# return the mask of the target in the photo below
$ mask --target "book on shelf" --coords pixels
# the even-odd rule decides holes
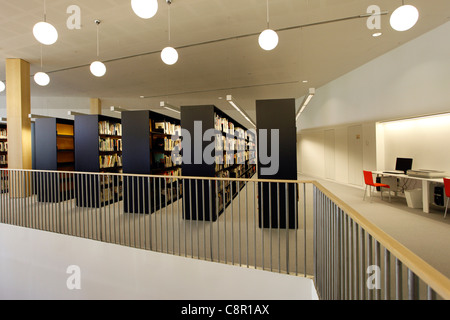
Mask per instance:
[[[122,134],[122,125],[119,123],[109,123],[111,122],[106,120],[104,121],[99,121],[99,134],[104,135],[121,136]]]
[[[112,155],[105,155],[99,156],[100,168],[102,169],[106,168],[110,168],[121,167],[122,165],[122,156],[118,155],[119,154],[116,154]]]
[[[155,122],[155,126],[154,131],[157,132],[163,133],[169,135],[173,135],[178,134],[176,135],[181,135],[181,126],[165,121],[161,121],[159,122]]]
[[[118,152],[122,151],[122,139],[118,139],[104,138],[99,137],[99,151],[106,152],[116,151]]]
[[[7,163],[7,156],[5,155],[0,155],[0,165],[6,165]]]
[[[0,142],[0,152],[7,152],[8,150],[8,146],[7,142]]]
[[[155,153],[154,156],[154,164],[156,169],[167,168],[169,168],[177,165],[175,161],[173,161],[172,156],[173,155],[168,155],[161,153]]]
[[[7,130],[5,129],[0,129],[0,139],[7,139]]]

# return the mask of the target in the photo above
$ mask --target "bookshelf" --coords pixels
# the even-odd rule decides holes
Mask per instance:
[[[75,167],[74,128],[74,124],[72,120],[53,118],[39,118],[35,120],[34,129],[34,148],[35,166],[36,170],[65,171],[74,171]],[[48,174],[39,174],[37,178],[35,187],[38,195],[38,201],[43,202],[58,202],[67,200],[73,198],[73,181],[71,175],[59,173],[50,173]]]
[[[190,164],[185,161],[182,166],[184,176],[232,178],[251,178],[256,172],[256,135],[213,105],[204,106],[186,106],[181,108],[181,126],[191,134],[191,155],[195,154],[196,142],[203,152],[214,141],[216,151],[222,151],[222,155],[211,154],[214,158],[213,164],[205,159],[192,159]],[[218,217],[230,203],[239,190],[246,184],[227,181],[219,181],[210,183],[206,180],[193,182],[185,186],[185,204],[184,215],[185,219],[215,221]],[[196,134],[204,135],[208,129],[213,129],[215,134],[213,140],[207,141],[196,141]],[[201,133],[198,126],[201,122]]]
[[[7,168],[8,166],[8,160],[7,153],[8,149],[7,138],[7,125],[4,123],[0,123],[0,168]]]
[[[8,168],[8,155],[7,150],[8,152],[7,135],[7,124],[5,123],[0,123],[0,169],[4,169]],[[0,177],[0,193],[3,193],[8,192],[9,183],[8,182],[7,176],[7,172],[3,172]]]
[[[146,174],[167,176],[163,179],[138,177],[125,177],[124,184],[124,212],[131,213],[151,213],[171,203],[173,199],[180,199],[182,195],[181,183],[177,184],[169,176],[181,176],[181,167],[178,159],[172,159],[172,150],[179,141],[175,142],[171,138],[176,132],[180,133],[180,120],[150,111],[122,111],[123,139],[123,172],[130,174]]]
[[[75,170],[81,172],[108,173],[122,173],[122,129],[121,120],[116,118],[100,115],[76,115],[74,120],[75,126]],[[122,179],[117,176],[105,176],[82,175],[75,178],[77,206],[86,207],[98,207],[119,201],[122,197]]]
[[[262,130],[267,130],[268,135],[267,139],[268,145],[267,155],[273,155],[272,149],[272,145],[277,144],[279,149],[278,158],[279,164],[276,174],[268,174],[263,171],[271,165],[269,164],[258,163],[258,176],[260,179],[279,180],[297,180],[297,160],[296,149],[297,133],[295,119],[295,99],[274,99],[272,100],[256,100],[257,134],[261,134]],[[258,184],[259,223],[260,228],[286,228],[288,218],[290,230],[298,226],[295,216],[298,194],[294,184],[290,184],[286,191],[286,185],[268,182]],[[270,130],[279,130],[279,141],[271,141]],[[257,137],[258,144],[262,139]],[[261,150],[260,145],[257,150]]]

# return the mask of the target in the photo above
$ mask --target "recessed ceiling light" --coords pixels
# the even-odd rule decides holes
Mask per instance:
[[[145,98],[145,96],[140,96],[140,98]]]
[[[218,97],[219,100],[222,100],[224,98],[222,97]]]
[[[382,35],[382,33],[380,32],[376,32],[378,33],[375,33],[371,36],[375,37],[378,37]]]
[[[308,83],[308,80],[304,80],[301,82],[305,83]]]

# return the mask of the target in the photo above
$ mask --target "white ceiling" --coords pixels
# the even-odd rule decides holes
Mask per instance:
[[[450,0],[407,0],[406,3],[414,5],[420,10],[420,20],[414,28],[406,32],[396,32],[389,27],[389,15],[401,4],[402,0],[270,0],[270,27],[279,31],[280,42],[278,48],[268,53],[258,46],[258,33],[266,28],[266,0],[173,0],[170,7],[171,19],[171,45],[179,49],[179,62],[172,66],[167,66],[160,60],[160,52],[168,43],[168,6],[164,0],[159,0],[159,12],[150,20],[141,19],[133,13],[129,0],[47,0],[47,18],[59,31],[59,41],[51,46],[43,46],[43,68],[52,78],[48,87],[39,87],[32,81],[32,96],[57,96],[102,98],[104,108],[113,105],[131,108],[159,109],[159,101],[165,100],[174,105],[214,104],[227,111],[240,122],[244,122],[221,97],[231,94],[244,109],[255,119],[255,99],[300,98],[312,87],[318,88],[386,52],[450,20]],[[0,0],[0,67],[0,79],[5,79],[5,58],[21,58],[30,62],[32,74],[40,70],[40,45],[32,35],[32,26],[43,18],[44,0],[26,0],[14,1]],[[367,18],[358,18],[329,23],[321,22],[358,16],[366,13],[368,7],[375,4],[389,13],[381,17],[382,37],[374,38],[366,25]],[[91,76],[88,65],[96,58],[96,30],[95,19],[100,19],[100,59],[106,61],[107,73],[102,79]],[[67,9],[72,3],[81,7],[82,27],[79,31],[66,28]]]

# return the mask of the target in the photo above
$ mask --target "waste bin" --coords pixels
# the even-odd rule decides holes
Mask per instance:
[[[422,195],[422,189],[415,189],[411,190],[405,190],[405,195],[408,207],[413,208],[423,208]]]

